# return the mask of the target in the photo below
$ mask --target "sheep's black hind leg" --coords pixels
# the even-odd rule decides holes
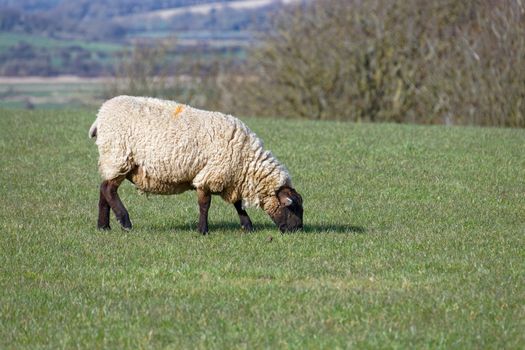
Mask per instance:
[[[251,221],[247,213],[242,207],[242,201],[238,200],[240,201],[235,202],[234,205],[237,212],[239,216],[241,225],[242,228],[247,231],[253,231],[253,226]]]
[[[100,196],[98,205],[99,209],[98,218],[97,228],[101,230],[107,230],[111,229],[110,224],[110,206],[105,197],[102,190],[102,185],[100,188]]]
[[[208,192],[201,189],[197,189],[198,202],[199,206],[199,221],[197,229],[200,233],[204,234],[208,234],[208,213],[211,202],[211,194]]]
[[[132,229],[132,224],[130,220],[128,212],[119,197],[117,191],[119,186],[125,178],[118,178],[116,179],[103,181],[101,185],[101,192],[104,196],[107,202],[115,214],[117,219],[121,225],[123,229],[128,230]]]

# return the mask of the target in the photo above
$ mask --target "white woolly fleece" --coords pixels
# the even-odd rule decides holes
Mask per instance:
[[[242,199],[244,206],[261,206],[266,210],[272,210],[276,203],[276,191],[283,185],[291,186],[291,180],[287,171],[270,152],[264,150],[262,141],[243,123],[235,117],[217,112],[204,111],[171,101],[142,97],[120,96],[107,101],[101,106],[96,119],[90,130],[90,137],[97,136],[96,144],[99,150],[99,171],[104,180],[109,180],[124,176],[132,180],[138,189],[146,193],[169,194],[179,193],[192,188],[200,188],[215,194],[219,194],[226,201],[232,203]]]

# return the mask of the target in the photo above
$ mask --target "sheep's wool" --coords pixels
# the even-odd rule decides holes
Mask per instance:
[[[269,151],[264,151],[262,141],[243,123],[235,117],[217,112],[204,111],[171,101],[142,97],[119,96],[105,102],[99,110],[97,118],[90,131],[96,130],[97,144],[99,151],[99,171],[104,180],[109,180],[124,176],[131,180],[139,190],[147,193],[166,194],[179,193],[192,188],[200,188],[222,196],[225,201],[232,203],[242,199],[244,206],[257,206],[270,207],[275,205],[270,198],[275,198],[275,193],[282,185],[290,185],[290,176],[286,170]]]

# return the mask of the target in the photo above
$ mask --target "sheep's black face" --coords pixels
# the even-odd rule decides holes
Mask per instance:
[[[272,219],[279,228],[281,232],[289,232],[299,230],[303,228],[303,214],[302,197],[292,188],[284,186],[277,191],[276,195],[279,201],[279,207],[272,216]]]

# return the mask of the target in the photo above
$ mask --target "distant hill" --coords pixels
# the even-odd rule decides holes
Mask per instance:
[[[54,8],[64,0],[0,0],[0,8],[8,8],[21,10],[28,13],[44,11],[50,10]]]
[[[133,23],[115,23],[113,18],[125,16],[194,5],[210,3],[210,0],[166,0],[162,1],[150,0],[82,0],[73,1],[63,0],[0,0],[0,30],[51,35],[55,37],[72,37],[99,40],[121,40],[127,36],[128,28],[133,27]],[[223,3],[229,0],[222,0]]]
[[[278,8],[284,4],[298,2],[303,0],[134,0],[0,0],[0,31],[35,33],[67,38],[86,38],[92,40],[122,40],[139,32],[165,30],[179,30],[183,28],[191,30],[239,30],[251,27],[259,28],[267,19],[268,13]],[[191,16],[191,21],[184,20]]]
[[[64,11],[78,19],[86,16],[91,17],[98,17],[109,18],[115,15],[121,15],[140,12],[156,10],[169,8],[180,7],[217,2],[217,0],[165,0],[161,1],[151,0],[80,0],[73,1],[67,0],[0,0],[0,7],[17,9],[26,12],[50,11],[56,13]],[[225,3],[236,0],[220,0],[220,2]],[[106,9],[100,12],[101,7]]]
[[[253,10],[259,10],[266,7],[279,4],[286,4],[298,2],[298,0],[246,0],[224,1],[210,1],[200,4],[187,5],[166,9],[156,10],[149,12],[144,12],[134,17],[139,18],[146,18],[169,19],[178,16],[192,14],[208,15],[213,12],[229,10],[244,10],[248,11]]]
[[[125,48],[138,40],[142,41],[174,36],[177,40],[178,50],[187,51],[189,47],[197,47],[207,55],[222,54],[226,49],[238,57],[253,37],[252,33],[267,30],[272,16],[284,5],[312,0],[75,0],[0,0],[0,75],[40,75],[75,74],[90,76],[111,74],[114,61],[112,54],[115,50],[101,50],[88,43],[109,43]]]

